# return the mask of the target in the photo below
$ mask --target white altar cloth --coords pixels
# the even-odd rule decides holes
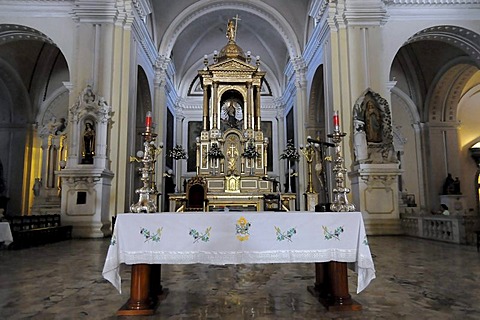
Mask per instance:
[[[0,242],[4,242],[5,245],[8,245],[13,242],[13,239],[9,223],[7,222],[0,222]]]
[[[308,263],[333,261],[342,262],[354,262],[358,278],[357,293],[361,292],[375,277],[375,269],[366,235],[361,212],[337,213],[303,212],[235,212],[231,212],[124,214],[117,215],[115,226],[102,274],[121,294],[120,264],[191,264],[196,263],[221,265],[226,264],[279,263]]]

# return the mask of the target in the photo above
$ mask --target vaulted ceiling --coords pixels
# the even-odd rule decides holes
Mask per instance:
[[[203,59],[205,55],[211,56],[214,50],[220,51],[227,43],[226,28],[228,20],[239,15],[236,42],[245,52],[251,51],[252,57],[260,56],[262,68],[267,71],[267,81],[276,86],[282,86],[285,68],[290,58],[301,55],[306,29],[309,5],[310,0],[278,0],[252,1],[245,0],[227,1],[213,0],[209,1],[181,0],[172,1],[166,0],[156,0],[152,2],[154,19],[154,31],[158,44],[160,54],[168,56],[174,63],[176,71],[176,85],[181,86],[192,80],[198,69],[203,68]]]

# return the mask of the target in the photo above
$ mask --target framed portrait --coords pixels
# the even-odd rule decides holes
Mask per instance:
[[[196,138],[200,136],[203,126],[202,121],[188,121],[188,142],[187,151],[188,149],[187,157],[188,155],[187,164],[187,172],[196,172]]]
[[[264,138],[268,138],[269,143],[267,149],[267,170],[269,171],[273,171],[273,143],[272,136],[273,138],[272,129],[272,122],[270,121],[261,121],[261,130],[264,134]]]
[[[173,134],[174,134],[173,130],[167,130],[166,135],[165,150],[172,150],[173,148],[173,141],[174,137]],[[174,126],[174,119],[173,115],[169,109],[167,107],[167,118],[166,120],[167,124],[167,128],[173,128]],[[165,166],[168,168],[172,169],[173,167],[173,158],[166,156],[165,162]]]

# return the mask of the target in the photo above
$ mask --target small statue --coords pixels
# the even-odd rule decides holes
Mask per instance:
[[[229,20],[227,26],[227,28],[226,35],[230,42],[231,41],[235,41],[235,37],[236,35],[234,22],[233,20]]]
[[[35,179],[32,190],[33,190],[34,195],[37,197],[40,195],[41,187],[42,187],[42,183],[40,178],[35,178]]]
[[[63,132],[66,128],[66,119],[62,117],[55,125],[54,132],[55,135],[59,135],[59,134],[63,133]]]
[[[453,182],[453,194],[459,195],[461,194],[460,181],[458,177],[457,176]]]
[[[365,115],[365,126],[366,140],[369,142],[378,143],[382,142],[382,121],[380,111],[375,105],[372,101],[368,101],[366,106]]]
[[[443,185],[443,191],[442,189],[444,195],[450,194],[454,194],[454,183],[455,181],[450,173],[448,173],[447,177]]]
[[[84,158],[82,162],[83,163],[88,164],[92,164],[93,162],[93,157],[95,153],[95,130],[92,122],[86,122],[85,125],[85,130],[83,136],[83,154]]]
[[[365,124],[364,122],[360,120],[354,119],[354,153],[356,161],[363,161],[367,159],[368,159],[368,155],[367,140],[365,130]]]

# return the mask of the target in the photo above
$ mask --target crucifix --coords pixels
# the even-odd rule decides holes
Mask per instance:
[[[238,15],[238,13],[236,16],[231,19],[234,19],[235,21],[235,29],[234,40],[236,40],[236,35],[238,28],[237,30],[238,25],[238,21],[241,20]]]
[[[237,161],[236,157],[238,157],[238,152],[236,146],[232,143],[230,146],[228,151],[227,154],[229,156],[228,163],[228,168],[229,170],[233,175],[236,171],[236,161]]]

